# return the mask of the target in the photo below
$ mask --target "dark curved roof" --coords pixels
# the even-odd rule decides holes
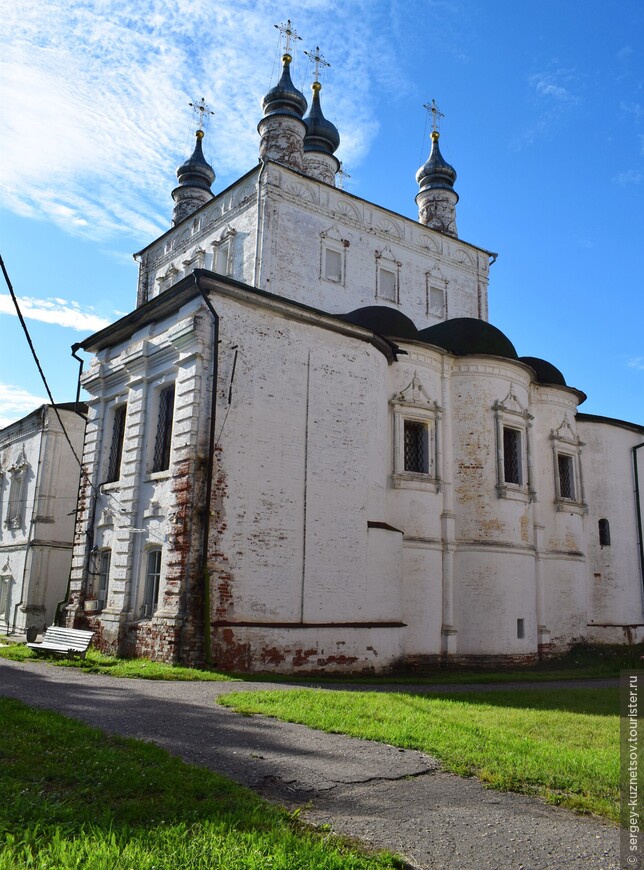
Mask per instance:
[[[567,386],[564,376],[559,369],[544,359],[527,356],[523,356],[518,359],[528,365],[536,372],[538,383]]]
[[[485,354],[499,356],[511,359],[518,359],[516,351],[509,339],[497,328],[485,321],[474,318],[453,318],[424,329],[419,332],[420,339],[424,342],[441,347],[454,354],[460,356],[472,354]]]
[[[346,314],[336,315],[339,319],[368,329],[380,335],[402,339],[419,340],[420,335],[415,325],[411,319],[401,312],[388,306],[375,305],[363,307]]]

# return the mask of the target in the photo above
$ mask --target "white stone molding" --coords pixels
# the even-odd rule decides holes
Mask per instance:
[[[512,383],[504,399],[495,401],[492,407],[495,418],[495,430],[497,477],[496,491],[499,498],[508,498],[529,501],[536,501],[535,479],[533,463],[533,454],[531,429],[533,417],[517,396]],[[518,433],[519,445],[519,482],[513,482],[506,479],[506,462],[504,446],[504,429],[512,430]]]
[[[561,424],[555,429],[551,430],[550,438],[552,445],[553,469],[555,498],[554,502],[557,511],[575,513],[583,515],[588,512],[588,506],[585,501],[584,485],[581,458],[582,449],[585,444],[578,437],[566,412]],[[568,471],[573,489],[572,498],[562,492],[562,483],[560,471],[561,462],[568,463]]]
[[[439,492],[441,487],[440,471],[442,458],[441,451],[439,422],[442,411],[441,406],[429,396],[415,371],[412,380],[405,388],[394,395],[389,403],[393,411],[394,443],[394,456],[392,482],[394,488],[418,489]],[[405,422],[420,424],[425,428],[427,472],[407,470],[405,460]]]
[[[320,248],[319,271],[320,279],[344,286],[346,283],[346,268],[347,250],[351,243],[342,237],[336,225],[332,224],[330,227],[320,233]],[[339,274],[335,277],[328,261],[329,258],[327,252],[331,252],[332,255],[337,255],[339,266]]]
[[[448,310],[448,299],[447,292],[449,281],[444,276],[440,266],[434,265],[431,269],[425,272],[426,286],[426,315],[433,315],[441,317],[443,319],[448,319],[449,315]],[[442,303],[440,309],[432,299],[432,290],[440,291],[442,298]]]
[[[376,298],[383,299],[394,304],[399,304],[400,298],[400,270],[403,263],[396,259],[390,247],[386,246],[384,249],[375,251],[375,264],[376,268],[375,293]],[[389,283],[385,283],[385,277],[391,273],[393,276],[393,288]]]

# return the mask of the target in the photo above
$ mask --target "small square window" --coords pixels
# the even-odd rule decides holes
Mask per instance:
[[[404,420],[404,471],[427,474],[429,473],[429,442],[427,426],[423,423],[418,421]]]
[[[384,299],[397,303],[397,273],[385,267],[380,266],[378,276],[378,295]]]
[[[324,254],[324,274],[326,279],[334,282],[341,283],[342,279],[342,255],[340,252],[330,248],[326,248]]]
[[[504,482],[521,486],[522,481],[521,431],[508,427],[503,427],[503,452]]]
[[[557,454],[559,485],[559,492],[560,498],[574,500],[575,498],[575,487],[574,472],[573,457],[566,454]]]

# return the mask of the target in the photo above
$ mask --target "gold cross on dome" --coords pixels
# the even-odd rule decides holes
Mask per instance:
[[[199,102],[189,103],[189,105],[199,117],[199,129],[203,130],[204,124],[204,117],[215,114],[205,102],[205,98],[202,97]]]
[[[304,51],[304,53],[315,66],[315,70],[314,74],[316,83],[319,81],[319,74],[320,68],[330,67],[330,63],[326,61],[326,60],[321,53],[318,45],[314,51]]]
[[[301,37],[297,33],[293,27],[290,19],[288,19],[286,23],[279,24],[275,24],[274,27],[277,28],[284,39],[284,51],[286,54],[290,54],[291,48],[291,40],[301,40]]]
[[[422,106],[432,115],[432,131],[435,132],[438,130],[439,123],[439,119],[445,117],[443,113],[439,109],[436,103],[435,99],[432,99],[431,104],[427,103]]]

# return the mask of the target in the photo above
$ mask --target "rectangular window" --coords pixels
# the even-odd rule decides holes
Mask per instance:
[[[444,293],[442,289],[434,287],[430,287],[429,307],[431,312],[443,316],[444,300]]]
[[[9,596],[9,577],[0,577],[0,620],[3,621],[8,622]]]
[[[565,454],[557,454],[560,498],[575,500],[575,485],[574,476],[573,457]]]
[[[126,405],[123,404],[116,407],[114,411],[112,435],[107,473],[105,481],[107,483],[117,481],[120,477],[120,468],[124,441],[126,410]]]
[[[157,472],[167,470],[170,464],[170,458],[175,390],[175,385],[173,384],[159,391],[159,405],[152,471]]]
[[[158,602],[161,564],[161,549],[156,548],[148,551],[146,570],[144,594],[141,610],[141,618],[146,619],[151,617],[157,609]]]
[[[397,302],[397,277],[396,272],[382,266],[379,268],[378,281],[378,295],[387,300]]]
[[[503,427],[503,449],[504,471],[504,482],[518,485],[522,485],[521,431],[508,427]]]
[[[97,597],[99,609],[102,609],[106,606],[109,581],[109,577],[111,558],[111,552],[108,548],[101,551],[99,559],[98,580]]]
[[[230,274],[230,253],[231,251],[230,238],[228,238],[218,244],[215,249],[214,258],[214,271],[219,274],[226,275]]]
[[[328,280],[341,283],[342,279],[342,256],[340,252],[326,247],[325,252],[325,278]]]
[[[27,476],[28,466],[23,466],[11,472],[11,479],[5,524],[9,529],[17,529],[23,526],[24,521],[26,504],[27,484]]]
[[[428,428],[424,423],[416,421],[404,420],[404,471],[429,474],[429,447]]]
[[[524,618],[518,618],[517,621],[517,638],[522,640],[525,636]]]

